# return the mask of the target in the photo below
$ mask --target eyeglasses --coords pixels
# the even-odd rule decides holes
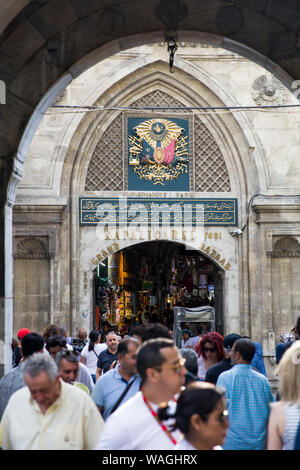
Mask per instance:
[[[187,359],[182,358],[178,360],[173,364],[164,364],[160,367],[157,367],[156,370],[160,371],[164,368],[172,370],[177,373],[179,374],[184,366],[185,366],[186,360]]]
[[[216,348],[215,347],[209,348],[205,347],[203,348],[204,352],[212,352],[210,353],[216,352]]]
[[[224,348],[225,352],[228,354],[232,354],[233,352],[233,348],[227,347],[229,348]]]
[[[61,359],[64,358],[71,358],[75,356],[76,358],[80,355],[79,354],[76,350],[61,350],[58,354]]]
[[[224,424],[228,419],[228,410],[224,410],[224,411],[217,415],[216,419],[222,424]]]

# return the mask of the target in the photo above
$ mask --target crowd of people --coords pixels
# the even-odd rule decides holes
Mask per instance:
[[[192,335],[188,324],[183,325],[181,348],[177,347],[173,340],[170,321],[161,322],[155,311],[141,312],[138,321],[122,334],[117,334],[107,322],[100,331],[80,328],[76,337],[67,337],[66,329],[47,324],[41,334],[23,328],[18,331],[14,345],[12,369],[0,379],[0,447],[5,450],[69,449],[74,450],[246,450],[299,449],[300,433],[300,315],[297,321],[295,340],[276,348],[281,351],[276,371],[279,381],[278,396],[273,396],[266,374],[261,345],[248,337],[233,333],[223,336],[217,332],[198,329],[197,334]]]

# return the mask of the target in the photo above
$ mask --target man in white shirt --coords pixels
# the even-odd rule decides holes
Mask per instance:
[[[36,353],[27,360],[22,367],[26,386],[14,393],[10,399],[3,415],[0,425],[0,447],[6,450],[90,450],[94,448],[99,439],[104,423],[95,404],[88,394],[77,388],[64,382],[59,378],[57,366],[51,357],[43,353]]]
[[[137,360],[137,369],[142,381],[142,390],[117,409],[107,420],[96,449],[107,450],[171,450],[182,437],[179,432],[170,433],[166,427],[168,423],[159,421],[157,414],[160,403],[172,401],[175,395],[179,393],[185,382],[186,369],[184,365],[184,361],[173,341],[169,339],[157,338],[144,342],[138,351]]]

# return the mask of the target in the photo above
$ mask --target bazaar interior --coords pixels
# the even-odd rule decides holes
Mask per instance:
[[[112,255],[99,263],[94,272],[94,322],[96,327],[100,329],[108,321],[115,331],[120,334],[126,333],[130,325],[138,323],[142,312],[149,306],[150,311],[155,310],[160,322],[167,325],[172,329],[172,321],[168,320],[165,315],[166,311],[173,311],[175,306],[190,308],[202,306],[213,306],[216,311],[216,328],[222,333],[222,306],[223,302],[222,273],[215,264],[198,251],[189,249],[183,244],[165,241],[152,241],[131,246]]]

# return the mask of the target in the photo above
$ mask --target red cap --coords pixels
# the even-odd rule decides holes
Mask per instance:
[[[20,340],[21,339],[28,334],[32,332],[30,330],[26,328],[23,328],[19,330],[17,334],[17,336]]]

